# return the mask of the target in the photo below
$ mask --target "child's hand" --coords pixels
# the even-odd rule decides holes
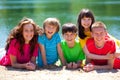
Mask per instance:
[[[114,54],[107,53],[109,54],[106,55],[108,59],[113,59],[115,57]]]
[[[115,57],[120,58],[120,53],[115,53]]]
[[[90,63],[88,64],[87,65],[83,67],[83,70],[87,72],[94,70],[94,65]]]
[[[35,70],[36,67],[35,64],[34,64],[30,62],[29,62],[27,63],[26,64],[26,69],[31,70]]]
[[[72,67],[74,69],[78,68],[78,63],[77,65],[74,61]]]
[[[68,65],[67,63],[67,68],[70,69],[72,68],[72,63],[71,61]]]
[[[44,32],[45,31],[38,26],[37,29],[37,33],[40,35],[42,35]]]

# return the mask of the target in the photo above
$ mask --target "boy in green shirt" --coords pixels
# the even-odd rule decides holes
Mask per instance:
[[[67,23],[63,25],[62,28],[62,34],[64,39],[65,40],[61,41],[61,45],[63,53],[67,63],[66,66],[68,69],[74,69],[78,68],[83,67],[85,58],[85,55],[79,42],[79,41],[76,40],[77,34],[77,29],[75,24],[69,23]]]

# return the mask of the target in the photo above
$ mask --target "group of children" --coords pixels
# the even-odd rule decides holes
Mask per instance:
[[[95,22],[94,16],[92,12],[88,9],[82,9],[78,17],[78,21],[77,22],[78,30],[75,24],[71,23],[67,23],[63,24],[62,29],[62,33],[63,39],[62,41],[59,35],[60,23],[58,19],[54,18],[48,18],[44,21],[43,25],[43,29],[36,25],[34,21],[31,19],[27,18],[23,18],[17,26],[13,29],[8,37],[7,42],[6,48],[6,53],[2,58],[0,61],[0,65],[8,66],[9,65],[16,68],[24,68],[30,70],[35,70],[36,66],[43,67],[48,67],[55,64],[60,58],[61,64],[59,65],[65,66],[69,69],[74,69],[81,68],[85,71],[90,71],[96,69],[113,69],[111,68],[119,69],[120,67],[120,58],[116,58],[120,55],[114,52],[116,52],[116,47],[119,42],[120,41],[114,38],[114,40],[107,32],[105,24],[99,21]]]

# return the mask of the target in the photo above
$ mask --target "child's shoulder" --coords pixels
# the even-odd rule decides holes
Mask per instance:
[[[15,38],[11,40],[10,43],[11,46],[16,46],[17,48],[20,44],[20,42],[16,39]]]
[[[52,37],[53,40],[57,40],[61,41],[61,39],[59,33],[55,33]]]
[[[94,42],[94,40],[91,36],[91,38],[88,38],[86,42],[86,43],[89,42]]]
[[[116,42],[112,39],[110,38],[106,38],[108,39],[105,39],[107,44],[110,45],[114,45],[115,43]]]
[[[61,40],[61,44],[65,44],[67,42],[65,40]]]
[[[81,42],[77,39],[75,39],[76,44],[77,43],[79,43]]]
[[[54,36],[60,36],[58,32],[54,33],[53,37]]]
[[[47,40],[45,39],[47,39],[45,34],[41,34],[43,35],[39,35],[38,38],[38,42],[43,43]]]
[[[13,44],[18,43],[18,40],[14,38],[15,39],[13,39],[9,42]]]
[[[16,40],[15,38],[10,41],[12,42],[17,42],[17,38]]]
[[[95,42],[93,38],[88,38],[86,42],[87,47],[88,46],[91,46],[95,44]]]
[[[61,40],[61,44],[63,45],[67,45],[67,42],[65,40]],[[80,44],[79,40],[75,40],[75,44],[80,45]]]

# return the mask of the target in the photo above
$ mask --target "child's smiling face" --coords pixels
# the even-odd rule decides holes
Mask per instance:
[[[45,26],[45,33],[48,39],[49,39],[53,36],[57,29],[57,27],[53,25],[47,24]]]
[[[29,43],[32,38],[33,38],[34,34],[34,28],[32,24],[25,24],[23,27],[23,36],[25,40],[25,43]]]
[[[89,29],[89,27],[90,27],[92,23],[92,19],[89,17],[83,17],[81,20],[81,24],[84,28],[85,29]]]
[[[75,40],[77,34],[72,32],[67,32],[63,34],[63,36],[68,45],[70,44],[74,44]]]
[[[102,27],[97,27],[99,28],[93,28],[92,31],[92,35],[94,39],[95,43],[97,47],[103,47],[105,42],[105,38],[107,34],[106,30]]]

